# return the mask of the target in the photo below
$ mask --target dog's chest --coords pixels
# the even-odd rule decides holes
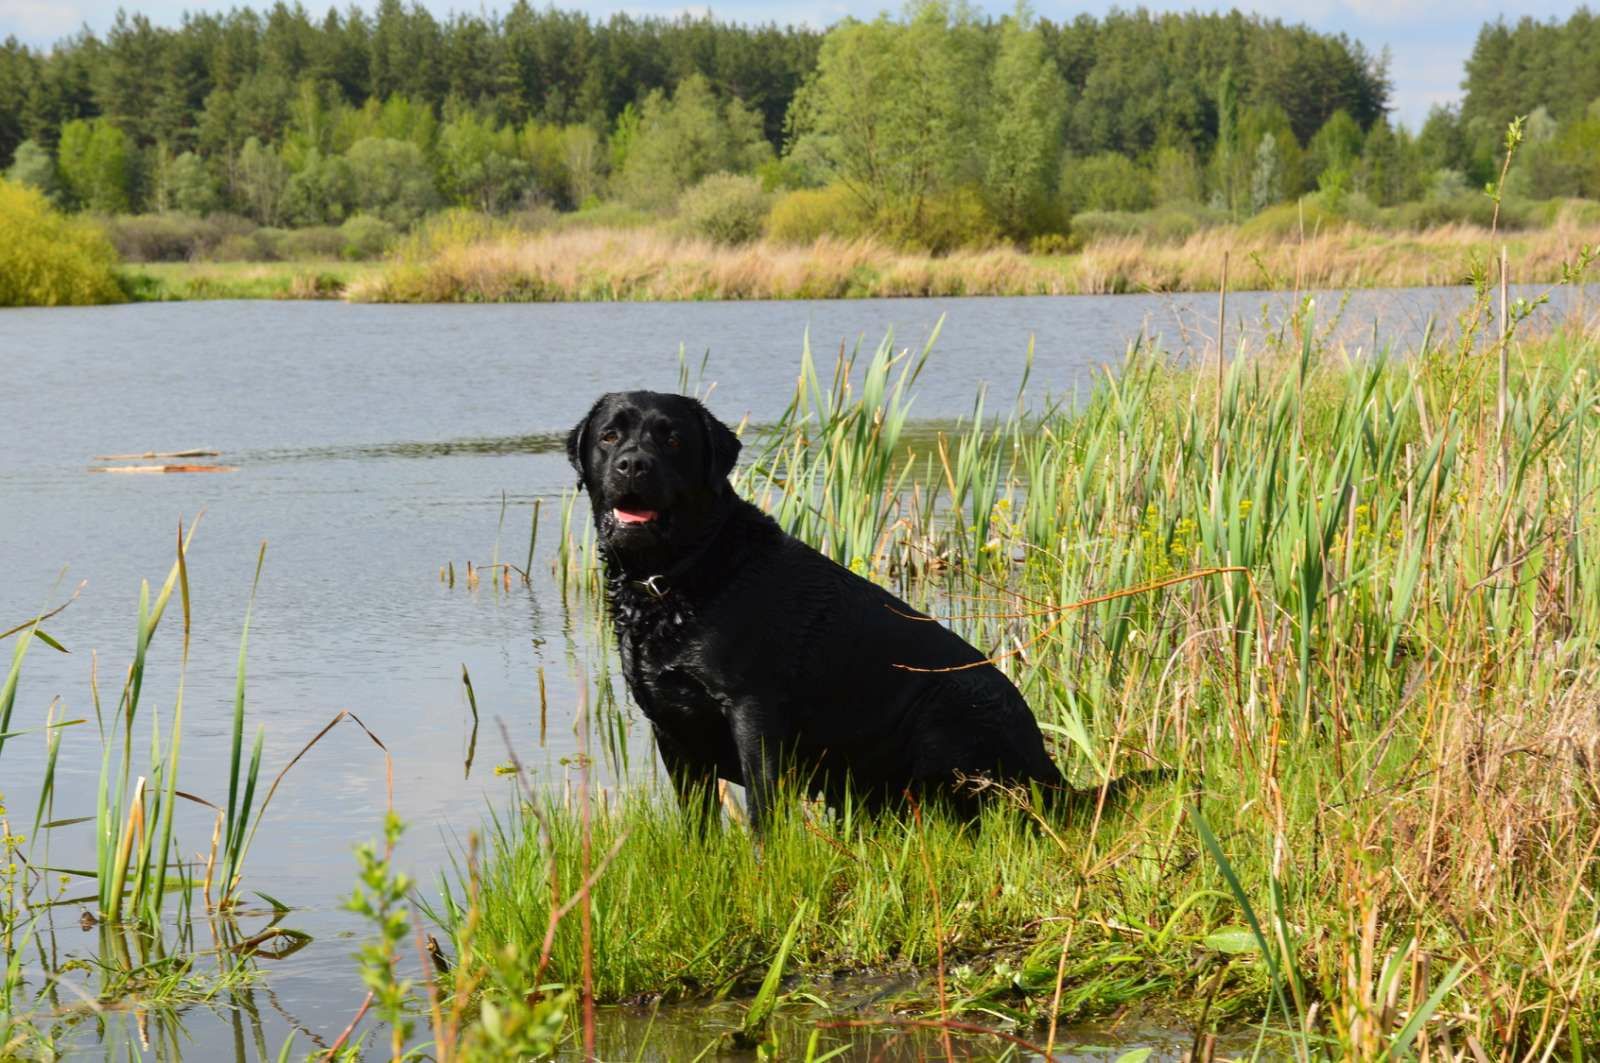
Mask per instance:
[[[618,641],[624,676],[641,707],[653,723],[666,726],[691,725],[697,729],[722,720],[721,701],[708,685],[705,647],[693,636],[694,626],[684,615],[668,616],[664,610],[659,623],[641,628],[619,624]]]

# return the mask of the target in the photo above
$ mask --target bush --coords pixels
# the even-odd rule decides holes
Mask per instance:
[[[1082,242],[1075,235],[1051,232],[1037,235],[1030,240],[1028,249],[1030,254],[1044,256],[1066,255],[1078,252],[1082,249]]]
[[[1203,229],[1224,223],[1227,219],[1226,212],[1194,203],[1173,203],[1150,211],[1086,211],[1073,216],[1071,223],[1072,235],[1086,244],[1111,238],[1137,237],[1156,243],[1178,244]]]
[[[15,150],[12,165],[5,175],[14,181],[34,187],[52,201],[56,200],[60,191],[60,186],[54,158],[50,152],[32,139],[21,141]]]
[[[868,220],[857,196],[845,186],[837,184],[818,189],[801,189],[783,194],[773,203],[766,222],[766,233],[769,239],[785,244],[809,245],[826,235],[848,238],[858,237],[869,229]]]
[[[607,202],[591,199],[577,212],[559,215],[555,222],[557,229],[607,228],[612,229],[638,229],[652,227],[657,221],[656,215],[621,202]]]
[[[1418,230],[1453,224],[1467,224],[1487,228],[1494,222],[1494,204],[1490,198],[1476,191],[1447,197],[1430,197],[1421,201],[1398,205],[1386,217],[1387,224],[1397,229]],[[1501,206],[1499,228],[1511,230],[1527,228],[1535,222],[1536,212],[1533,205],[1526,201],[1507,197]]]
[[[367,260],[381,257],[393,244],[397,235],[396,229],[385,221],[372,215],[358,214],[345,221],[338,231],[343,243],[340,253],[349,260]]]
[[[407,141],[366,136],[355,142],[345,154],[354,183],[354,203],[358,211],[376,215],[395,225],[410,225],[438,205],[439,197],[434,185],[430,166],[419,147]]]
[[[924,203],[922,216],[914,229],[904,228],[890,233],[897,243],[941,254],[960,248],[988,247],[998,243],[1001,238],[998,222],[988,208],[980,191],[970,186],[931,197]]]
[[[1150,235],[1155,240],[1174,244],[1183,242],[1201,230],[1224,224],[1229,220],[1227,212],[1195,202],[1171,202],[1149,213]]]
[[[166,213],[108,217],[102,221],[106,233],[124,261],[137,262],[189,261],[204,258],[226,238],[248,234],[255,228],[248,220],[230,215],[214,215],[204,218],[184,213]]]
[[[247,232],[229,234],[203,256],[210,261],[248,261],[265,262],[278,261],[288,257],[286,243],[290,234],[284,230],[270,227],[260,227]]]
[[[1144,227],[1141,214],[1135,212],[1090,210],[1081,212],[1072,216],[1070,224],[1072,234],[1085,244],[1091,244],[1102,240],[1144,235]]]
[[[341,228],[330,226],[311,226],[285,232],[277,241],[277,249],[281,257],[291,260],[322,259],[337,258],[343,253],[346,241]]]
[[[1537,205],[1535,212],[1542,224],[1553,226],[1586,227],[1600,227],[1600,202],[1591,199],[1575,198],[1555,198]]]
[[[0,306],[85,305],[121,301],[125,295],[115,276],[116,252],[104,233],[87,219],[68,219],[53,208],[40,190],[0,178],[0,242]]]
[[[678,201],[678,211],[681,221],[691,232],[722,244],[739,244],[749,242],[761,237],[769,206],[769,199],[757,178],[721,173],[709,176],[683,194]]]
[[[1113,152],[1105,152],[1082,158],[1069,158],[1064,162],[1060,184],[1060,195],[1064,209],[1069,213],[1092,211],[1134,212],[1148,209],[1154,202],[1151,175],[1127,156]]]
[[[1323,231],[1354,225],[1369,228],[1382,224],[1385,215],[1362,194],[1345,192],[1330,197],[1327,193],[1317,193],[1305,196],[1299,203],[1285,203],[1269,207],[1241,225],[1241,234],[1285,238],[1297,236],[1302,228],[1307,236]],[[1330,199],[1337,204],[1337,209],[1330,205]]]

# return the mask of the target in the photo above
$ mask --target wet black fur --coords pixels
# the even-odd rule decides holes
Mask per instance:
[[[755,506],[737,496],[727,480],[741,448],[737,437],[693,398],[649,391],[603,395],[567,438],[568,455],[591,499],[625,681],[650,722],[666,767],[680,796],[698,795],[709,813],[717,777],[746,786],[752,823],[759,829],[769,810],[781,764],[802,774],[804,786],[839,804],[847,784],[868,807],[899,799],[905,792],[949,798],[971,810],[971,789],[955,785],[962,777],[1059,787],[1062,778],[1046,752],[1036,719],[1014,685],[988,662],[962,671],[916,672],[895,665],[940,669],[983,661],[983,655],[950,630],[786,533]],[[628,510],[656,510],[660,518],[646,525],[620,523],[613,512],[619,505]]]

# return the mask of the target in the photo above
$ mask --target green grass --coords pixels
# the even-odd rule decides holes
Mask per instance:
[[[377,273],[381,264],[329,260],[266,263],[252,262],[192,262],[131,264],[121,269],[124,284],[133,299],[140,301],[249,299],[338,299],[352,283]]]
[[[1404,360],[1323,350],[1308,305],[1274,342],[1225,368],[1184,368],[1139,349],[1078,408],[1039,419],[975,420],[920,448],[900,430],[920,361],[883,345],[854,389],[821,383],[807,356],[795,402],[780,424],[754,438],[742,488],[823,551],[945,613],[976,645],[1005,647],[1002,662],[1035,707],[1062,768],[1080,784],[1154,761],[1177,771],[1128,807],[1042,831],[1015,808],[996,808],[976,832],[943,822],[828,820],[792,808],[756,857],[742,828],[697,837],[665,803],[638,796],[594,809],[593,853],[620,845],[592,892],[594,988],[602,1000],[754,991],[800,910],[788,967],[801,973],[890,965],[950,969],[942,1005],[931,983],[915,1006],[938,1013],[1013,1017],[1042,1042],[1056,1020],[1106,1013],[1133,1002],[1171,1007],[1202,1028],[1257,1020],[1297,1056],[1403,1057],[1420,1049],[1567,1056],[1599,1048],[1600,755],[1593,706],[1600,701],[1600,508],[1600,343],[1579,330],[1510,343],[1503,422],[1494,343],[1438,342]],[[546,869],[553,864],[562,901],[576,891],[582,835],[576,808],[555,807],[547,845],[530,817],[496,823],[476,904],[457,885],[448,923],[474,926],[469,949],[513,958],[531,985],[552,904]],[[575,919],[559,923],[543,982],[575,986],[584,952]],[[569,586],[593,593],[593,544],[566,530],[560,555]]]
[[[45,626],[77,598],[1,632],[0,641],[12,638],[11,664],[0,687],[0,752],[14,760],[26,754],[17,744],[35,735],[44,739],[44,768],[38,794],[18,812],[32,815],[32,830],[14,829],[5,791],[0,791],[0,1058],[55,1058],[60,1042],[87,1016],[123,1009],[140,1016],[140,1039],[152,1022],[177,1059],[183,1034],[180,1011],[187,1006],[233,1002],[261,975],[256,956],[284,957],[310,942],[306,933],[280,924],[290,910],[273,900],[270,922],[246,933],[239,921],[240,883],[249,846],[287,769],[348,714],[338,715],[287,764],[257,800],[262,738],[259,730],[248,763],[241,758],[245,725],[245,672],[249,611],[241,634],[233,721],[230,790],[225,808],[183,792],[178,785],[191,625],[187,554],[195,530],[179,531],[175,561],[157,589],[141,584],[133,653],[112,712],[103,711],[95,668],[91,667],[89,695],[99,732],[101,763],[94,815],[80,819],[55,819],[55,770],[64,729],[87,721],[63,718],[56,702],[46,711],[43,726],[24,726],[16,715],[18,685],[30,652],[66,652]],[[186,861],[173,823],[180,798],[215,812],[217,835],[210,858]],[[163,619],[178,678],[175,703],[166,718],[141,698]],[[95,858],[93,870],[52,867],[49,840],[58,831],[93,831]],[[66,952],[60,948],[61,909],[80,913],[99,932],[97,947]],[[212,947],[196,947],[197,914],[202,914]],[[92,881],[89,894],[76,896],[83,881]],[[259,581],[264,543],[255,570]]]

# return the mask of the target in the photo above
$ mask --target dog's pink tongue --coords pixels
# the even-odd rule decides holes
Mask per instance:
[[[626,524],[646,523],[655,520],[658,514],[653,510],[630,510],[617,507],[614,511],[614,515],[619,522]]]

